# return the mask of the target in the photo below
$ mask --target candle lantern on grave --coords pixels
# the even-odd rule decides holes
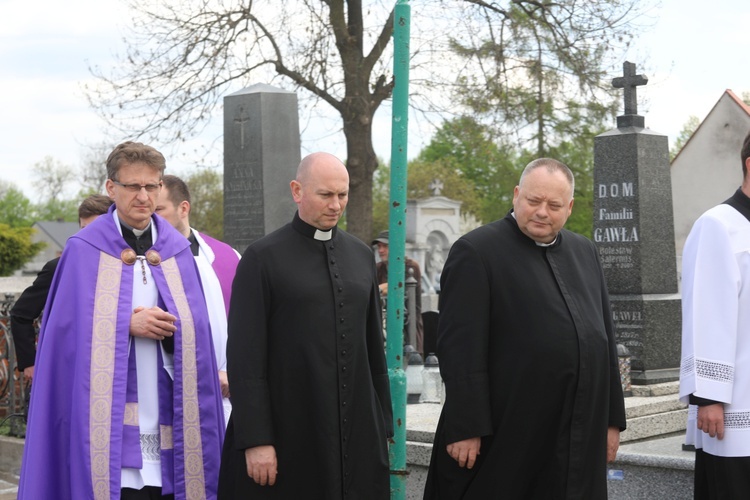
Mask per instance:
[[[431,352],[426,358],[424,362],[424,366],[422,370],[422,377],[423,383],[422,394],[420,398],[420,403],[442,403],[443,384],[439,369],[439,364],[437,356]]]
[[[622,388],[624,396],[632,396],[631,379],[631,356],[629,350],[622,344],[617,344],[618,363]]]
[[[407,404],[420,403],[420,397],[423,391],[423,382],[422,375],[423,361],[421,355],[412,349],[412,351],[409,355],[407,362],[407,366],[405,371],[407,383]]]

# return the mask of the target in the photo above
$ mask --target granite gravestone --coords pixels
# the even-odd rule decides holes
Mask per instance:
[[[224,97],[224,240],[241,253],[252,242],[291,221],[296,208],[290,193],[289,183],[295,176],[300,160],[300,137],[296,94],[263,84],[257,84]]]
[[[617,128],[597,136],[594,143],[594,240],[598,248],[608,287],[618,343],[625,345],[632,355],[632,381],[635,385],[677,380],[680,361],[681,329],[681,310],[677,284],[670,168],[667,137],[644,128],[644,116],[638,116],[636,87],[648,83],[644,75],[636,75],[634,63],[624,62],[624,76],[613,80],[614,87],[625,89],[625,113],[617,118]]]

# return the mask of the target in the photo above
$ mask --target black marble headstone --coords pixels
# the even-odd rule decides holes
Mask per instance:
[[[614,81],[615,86],[626,88],[625,115],[617,117],[618,128],[596,136],[594,144],[594,241],[598,248],[608,287],[618,343],[625,345],[632,354],[633,384],[648,383],[676,379],[680,361],[681,311],[677,280],[671,183],[667,136],[644,129],[644,118],[636,113],[635,86],[646,84],[646,76],[635,75],[635,64],[624,63],[625,77]]]
[[[226,242],[242,253],[251,242],[291,221],[296,208],[291,195],[289,184],[295,176],[300,160],[300,137],[296,94],[263,84],[257,84],[224,97],[224,237]]]

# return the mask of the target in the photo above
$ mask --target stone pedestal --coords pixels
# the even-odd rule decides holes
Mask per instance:
[[[242,253],[250,243],[291,221],[296,208],[291,195],[289,184],[295,176],[300,160],[300,137],[296,94],[263,84],[257,84],[224,97],[224,237],[226,242]]]
[[[641,294],[637,295],[610,295],[610,303],[616,328],[617,342],[626,346],[631,353],[631,383],[635,385],[650,383],[658,383],[674,380],[679,376],[677,369],[680,360],[681,338],[681,300],[679,294]]]

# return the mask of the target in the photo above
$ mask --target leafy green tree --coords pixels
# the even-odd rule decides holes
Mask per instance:
[[[0,223],[0,276],[8,276],[28,262],[44,247],[44,243],[32,243],[31,240],[33,229],[29,227],[12,227],[4,223]]]
[[[190,189],[191,205],[190,220],[191,226],[219,240],[223,239],[223,176],[214,169],[203,168],[187,176],[184,180]]]
[[[125,38],[129,50],[111,71],[92,70],[101,80],[87,90],[90,102],[111,125],[129,135],[147,136],[163,144],[180,142],[203,130],[225,93],[257,81],[274,82],[292,89],[303,89],[309,99],[301,104],[312,116],[320,99],[337,113],[347,145],[346,157],[350,176],[351,200],[347,210],[349,231],[365,241],[372,235],[372,176],[378,166],[372,138],[373,118],[382,103],[391,97],[393,86],[391,39],[394,25],[394,2],[351,0],[260,0],[249,2],[202,2],[131,0],[133,14],[132,31]],[[624,46],[635,29],[633,21],[644,2],[633,0],[540,2],[536,0],[426,0],[419,5],[425,20],[412,26],[412,84],[414,108],[427,111],[455,111],[454,101],[445,99],[446,88],[472,86],[466,100],[502,110],[503,120],[521,130],[535,123],[542,132],[552,112],[565,113],[549,95],[601,81],[606,51]],[[446,52],[445,39],[449,35],[457,56]],[[476,92],[486,86],[492,92],[486,96]],[[536,137],[544,145],[547,132]]]
[[[35,206],[35,219],[38,221],[53,221],[78,222],[78,207],[82,200],[76,198],[71,199],[50,199]]]
[[[670,151],[670,161],[674,159],[679,153],[701,124],[701,122],[697,116],[691,115],[680,131]]]
[[[607,71],[612,66],[615,50],[627,44],[632,35],[632,3],[627,1],[597,2],[581,2],[573,0],[558,2],[509,2],[506,7],[498,8],[499,16],[484,17],[484,26],[480,27],[467,38],[451,37],[450,46],[457,55],[468,61],[464,71],[460,71],[456,91],[458,99],[483,120],[489,120],[499,136],[513,137],[519,147],[532,151],[536,157],[548,156],[550,148],[568,138],[581,133],[580,120],[597,123],[615,115],[617,104]]]
[[[407,177],[407,199],[422,199],[433,196],[430,185],[435,180],[441,181],[444,187],[440,195],[462,202],[462,212],[467,212],[473,214],[479,213],[480,209],[479,202],[474,190],[474,185],[468,180],[448,162],[439,160],[433,162],[416,159],[409,162]],[[389,208],[390,166],[382,165],[376,172],[374,180],[373,209],[373,237],[379,232],[388,228],[389,218]]]
[[[572,213],[566,223],[565,228],[590,238],[592,237],[593,227],[593,141],[594,135],[584,135],[565,141],[550,150],[550,156],[563,162],[572,170],[575,180],[574,205]]]
[[[445,186],[444,195],[462,201],[462,211],[473,215],[482,223],[487,223],[504,216],[512,206],[513,191],[526,164],[538,157],[535,151],[523,150],[506,145],[497,146],[498,141],[492,137],[493,129],[469,117],[461,117],[444,123],[430,142],[409,165],[408,191],[409,197],[418,198],[430,196],[429,185],[432,179],[440,178]],[[569,229],[591,238],[593,223],[593,141],[595,136],[603,131],[605,127],[589,128],[595,126],[581,119],[581,133],[561,142],[547,150],[545,156],[556,158],[570,167],[576,180],[574,209],[566,225]],[[383,217],[377,210],[374,215],[375,227],[380,227],[382,218],[387,226],[387,214]],[[387,195],[384,202],[382,210],[387,210]],[[375,199],[384,195],[376,192]]]
[[[22,191],[11,185],[5,189],[0,200],[0,223],[5,224],[12,228],[31,227],[35,220],[35,212],[30,200],[24,195]]]
[[[443,123],[430,142],[418,155],[418,159],[426,163],[442,162],[447,169],[455,171],[471,188],[470,199],[462,200],[465,204],[463,209],[474,216],[483,224],[502,217],[512,206],[513,188],[516,184],[520,173],[517,162],[518,154],[514,148],[493,136],[493,130],[472,117],[464,116]]]

